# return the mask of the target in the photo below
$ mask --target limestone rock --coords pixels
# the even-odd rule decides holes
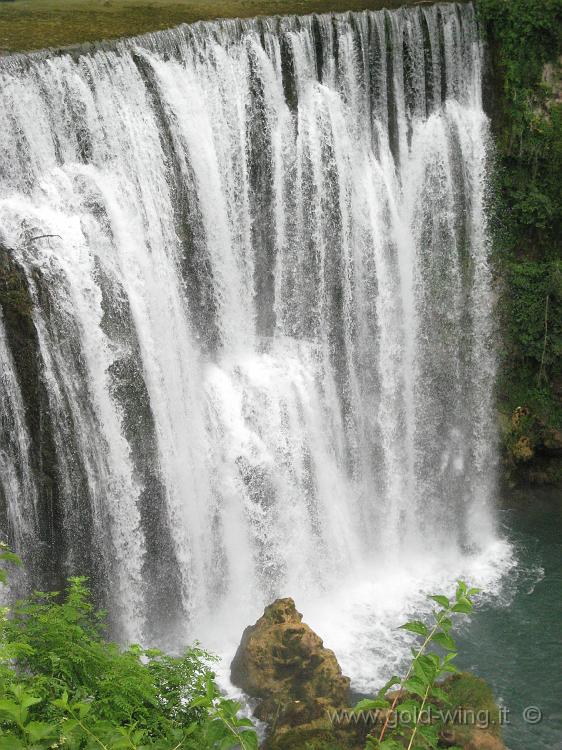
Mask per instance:
[[[281,727],[293,727],[302,725],[325,717],[328,709],[349,706],[349,679],[343,675],[333,651],[325,648],[321,639],[309,626],[302,622],[302,615],[298,612],[292,599],[287,598],[277,600],[266,608],[263,615],[255,624],[244,631],[240,645],[231,666],[231,681],[252,697],[258,699],[255,715],[277,730]]]

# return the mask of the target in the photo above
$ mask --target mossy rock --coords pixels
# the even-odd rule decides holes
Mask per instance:
[[[481,710],[488,710],[495,713],[494,715],[499,713],[494,697],[492,689],[488,683],[483,679],[469,672],[462,672],[452,676],[444,683],[443,688],[448,695],[453,705],[471,708],[476,711]]]
[[[360,742],[349,733],[335,731],[328,728],[305,727],[295,728],[283,733],[277,734],[265,743],[264,750],[362,750],[364,743]]]
[[[448,725],[442,735],[445,745],[454,744],[468,750],[506,750],[500,736],[501,732],[500,712],[490,685],[484,680],[470,673],[461,673],[452,676],[442,685],[443,689],[449,696],[451,703],[451,711],[454,711],[459,720],[453,724]]]
[[[349,704],[349,679],[343,675],[333,651],[325,648],[321,639],[309,626],[302,622],[302,615],[297,611],[293,599],[288,598],[277,600],[266,608],[263,615],[255,624],[244,631],[240,645],[231,666],[231,681],[252,697],[260,699],[254,714],[275,730],[280,727],[295,727],[326,719],[328,710],[344,707]]]

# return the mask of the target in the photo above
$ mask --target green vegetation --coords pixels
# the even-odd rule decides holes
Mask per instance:
[[[172,27],[180,24],[212,19],[314,13],[398,7],[402,5],[415,4],[416,0],[16,0],[7,3],[0,0],[0,52],[24,51],[49,47],[58,47],[140,34]]]
[[[72,750],[203,750],[236,748],[257,750],[258,740],[250,720],[238,716],[240,705],[219,695],[211,668],[213,658],[198,648],[192,648],[180,657],[172,657],[155,650],[132,646],[124,651],[104,639],[104,614],[94,610],[83,578],[71,578],[65,595],[38,593],[0,613],[0,750],[39,750],[61,746]],[[18,563],[17,556],[0,546],[0,563]],[[5,582],[5,570],[0,567],[0,582]]]
[[[498,276],[501,282],[502,362],[499,397],[507,459],[513,478],[547,482],[562,480],[562,256],[562,70],[560,64],[562,49],[562,3],[558,0],[478,0],[477,8],[490,51],[493,75],[490,95],[494,102],[492,114],[497,146],[497,165],[495,185],[495,256]]]
[[[454,663],[458,649],[451,635],[454,615],[470,614],[473,609],[472,597],[480,591],[475,588],[470,588],[463,582],[459,582],[454,601],[442,595],[434,595],[430,597],[440,608],[433,613],[433,621],[429,626],[420,621],[410,621],[401,627],[421,638],[421,646],[412,650],[413,660],[404,678],[394,676],[383,686],[375,700],[367,699],[360,701],[355,708],[356,712],[378,711],[384,717],[381,728],[368,735],[365,750],[420,750],[424,748],[437,748],[447,728],[443,709],[459,706],[452,701],[454,691],[444,691],[444,677],[459,672]],[[394,686],[399,686],[391,701],[387,695],[388,690]],[[466,697],[461,689],[460,700],[464,701]],[[394,716],[398,717],[398,722],[393,721]]]

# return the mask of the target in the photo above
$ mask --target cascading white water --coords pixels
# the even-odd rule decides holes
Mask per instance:
[[[359,683],[368,684],[376,659],[363,659],[350,623],[381,630],[369,604],[391,620],[421,585],[468,570],[485,579],[490,555],[506,552],[496,536],[493,508],[494,472],[492,297],[485,216],[487,123],[481,104],[481,52],[472,5],[447,4],[404,10],[195,24],[90,50],[17,56],[0,61],[0,227],[28,282],[53,440],[59,531],[55,542],[64,572],[89,571],[104,591],[124,639],[149,639],[234,638],[274,596],[291,594],[314,622],[339,593],[355,597],[333,626],[319,625]],[[16,432],[0,462],[11,537],[21,549],[38,496],[18,382],[5,338],[0,337],[1,405]]]

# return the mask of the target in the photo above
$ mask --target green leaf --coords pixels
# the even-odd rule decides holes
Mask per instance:
[[[429,678],[428,672],[424,668],[420,662],[421,656],[418,656],[412,663],[411,668],[411,672],[414,677],[420,680],[425,684],[428,684]]]
[[[257,734],[253,731],[244,731],[240,736],[242,750],[258,750],[258,739]]]
[[[465,596],[468,588],[466,583],[460,580],[457,583],[457,587],[455,596],[457,601]]]
[[[206,695],[209,700],[211,700],[215,698],[217,694],[217,691],[212,677],[209,674],[206,679]]]
[[[0,736],[0,750],[20,750],[25,747],[23,741],[15,737],[11,736]]]
[[[452,652],[456,650],[456,645],[454,640],[447,634],[442,632],[438,632],[433,635],[432,640],[440,646],[445,649]]]
[[[415,659],[412,665],[415,676],[423,682],[426,686],[432,683],[436,675],[436,666],[432,659],[427,655],[422,655]]]
[[[425,741],[429,743],[430,747],[437,747],[438,737],[438,731],[436,727],[432,725],[426,724],[418,724],[417,728],[417,732],[422,736]]]
[[[62,723],[63,733],[68,734],[72,733],[79,725],[78,721],[74,719],[67,719],[65,718]]]
[[[83,703],[78,703],[73,705],[73,709],[78,711],[80,719],[82,719],[90,712],[92,707],[91,704]]]
[[[127,737],[123,737],[118,739],[111,741],[111,750],[127,750],[134,747],[129,738]]]
[[[37,697],[30,694],[23,694],[21,701],[21,705],[24,709],[40,703],[43,699]]]
[[[37,742],[47,738],[55,738],[58,734],[58,726],[44,722],[32,721],[25,726],[25,732],[30,738],[32,742]]]
[[[447,633],[451,628],[453,624],[450,618],[446,617],[444,617],[439,619],[439,624],[442,629]]]
[[[235,718],[237,714],[241,707],[239,702],[233,700],[225,699],[220,701],[220,712],[230,719]]]
[[[449,673],[454,674],[459,672],[459,669],[452,663],[447,663],[442,667],[441,672],[444,673]]]
[[[458,613],[462,613],[467,614],[472,612],[473,608],[473,604],[469,600],[464,597],[462,597],[457,600],[456,604],[452,607],[452,611]]]
[[[400,628],[426,637],[429,633],[427,626],[423,622],[419,621],[410,621],[399,627]]]
[[[416,694],[423,698],[425,695],[427,687],[427,684],[426,684],[416,677],[412,677],[404,682],[404,688],[408,691],[412,693]]]
[[[419,680],[426,687],[431,684],[432,680],[426,673],[421,666],[416,662],[414,662],[413,668],[415,679]]]
[[[430,659],[434,666],[436,670],[440,668],[441,664],[441,659],[437,653],[431,652],[429,652],[425,655],[427,659]]]
[[[68,694],[66,689],[60,699],[55,699],[57,700],[52,701],[53,705],[59,708],[63,709],[67,709],[68,707]]]
[[[448,706],[451,705],[451,701],[448,695],[445,691],[438,687],[433,687],[430,692],[431,696],[436,699]]]
[[[385,700],[379,699],[363,699],[356,704],[353,708],[353,712],[369,711],[377,709],[385,709],[390,707],[390,702]]]
[[[408,699],[396,705],[395,710],[397,714],[405,713],[408,712],[412,714],[418,709],[420,705],[417,701],[412,699]]]
[[[446,596],[440,595],[432,595],[428,597],[437,603],[442,607],[447,610],[450,606],[450,601]]]
[[[243,717],[238,719],[237,719],[236,723],[237,727],[246,727],[254,729],[254,725],[250,718]]]
[[[135,745],[139,745],[145,736],[146,732],[143,730],[138,729],[134,731],[131,736],[132,743]]]
[[[12,717],[15,722],[19,721],[20,717],[20,706],[14,702],[9,700],[3,699],[5,700],[0,700],[0,713],[4,713]]]
[[[196,722],[194,722],[188,726],[185,730],[184,732],[185,736],[189,736],[195,732],[199,730],[199,724]]]
[[[383,699],[390,688],[396,685],[401,685],[401,678],[395,675],[393,675],[378,692],[377,695],[379,699]]]
[[[206,695],[193,699],[190,703],[190,707],[208,707],[212,701]]]
[[[232,737],[232,735],[221,720],[217,719],[210,722],[206,727],[206,738],[211,747],[213,747],[215,743],[221,741],[225,736]]]

